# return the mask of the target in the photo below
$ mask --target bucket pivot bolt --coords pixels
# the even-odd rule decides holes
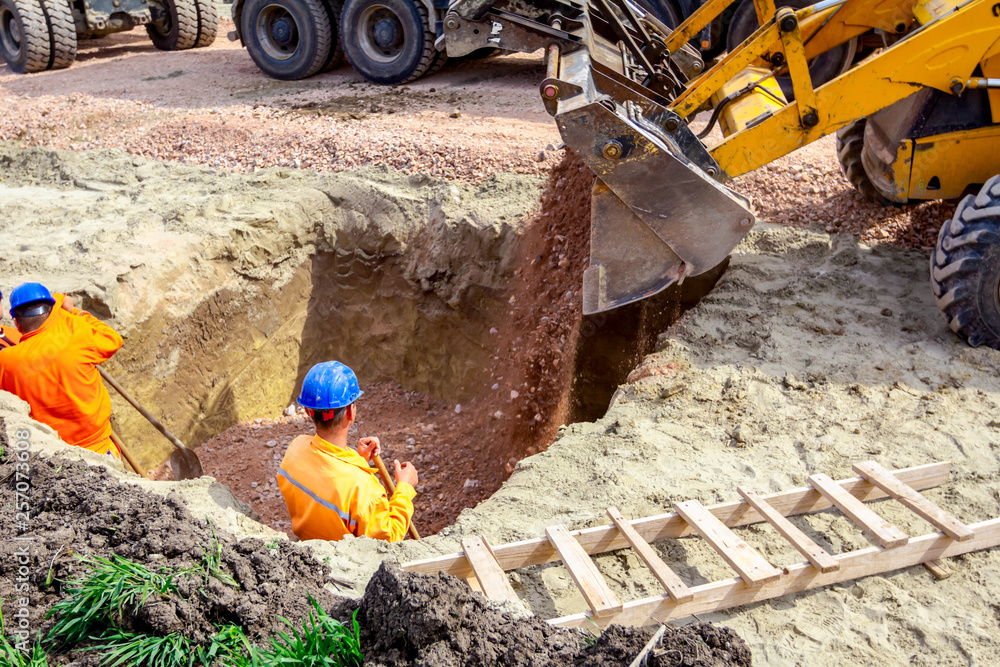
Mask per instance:
[[[779,10],[778,15],[778,21],[779,29],[783,32],[793,32],[798,26],[798,20],[794,13],[786,8],[781,8],[787,10],[783,12],[784,11]]]
[[[603,156],[608,159],[618,159],[623,153],[623,146],[617,141],[610,141],[603,146]]]

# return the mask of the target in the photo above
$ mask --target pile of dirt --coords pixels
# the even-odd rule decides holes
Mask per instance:
[[[27,521],[15,520],[14,503],[0,505],[0,523],[4,536],[0,544],[0,593],[6,618],[12,618],[14,599],[23,595],[15,589],[19,564],[17,554],[27,543],[30,554],[30,627],[44,631],[53,622],[43,620],[48,610],[64,593],[64,584],[85,571],[77,556],[122,557],[154,567],[181,570],[198,564],[221,545],[221,565],[239,585],[237,590],[212,579],[207,584],[208,595],[197,593],[198,582],[180,578],[182,599],[157,600],[156,610],[141,611],[128,621],[135,630],[167,634],[177,631],[200,643],[215,633],[215,623],[237,623],[255,637],[270,635],[281,627],[278,617],[300,620],[308,613],[310,595],[326,608],[335,607],[341,599],[323,587],[335,583],[309,550],[280,539],[268,544],[256,539],[237,540],[203,520],[192,516],[180,495],[158,496],[119,481],[105,469],[62,458],[33,455],[30,459],[30,516]],[[17,476],[11,450],[4,441],[4,458],[0,460],[0,479],[5,497],[14,498]],[[0,438],[7,431],[0,422]]]
[[[120,621],[127,631],[164,636],[176,632],[197,643],[206,643],[223,623],[241,626],[253,642],[262,642],[281,628],[281,616],[297,625],[310,611],[310,597],[334,617],[347,622],[357,609],[367,665],[483,665],[625,665],[643,647],[650,630],[616,629],[594,642],[575,631],[554,628],[536,617],[501,608],[449,575],[415,575],[385,563],[370,581],[360,602],[331,594],[338,582],[307,548],[281,540],[238,539],[191,515],[185,501],[176,493],[163,498],[118,480],[107,469],[70,459],[32,454],[27,462],[16,460],[7,440],[5,424],[0,419],[0,436],[4,453],[0,458],[0,478],[4,494],[14,495],[19,477],[13,473],[27,463],[29,516],[18,519],[12,502],[0,506],[0,598],[6,618],[14,618],[17,598],[29,597],[29,628],[44,635],[55,621],[45,615],[66,593],[67,582],[87,572],[79,557],[122,557],[156,570],[175,572],[202,565],[209,554],[218,554],[218,570],[231,577],[236,586],[216,576],[177,577],[178,593],[164,598],[154,596]],[[749,652],[735,633],[706,627],[669,633],[664,648],[703,651],[712,661],[684,664],[749,665]],[[56,659],[79,665],[98,665],[102,655],[72,649]],[[28,552],[29,590],[18,585],[18,573],[25,544]],[[654,665],[680,662],[649,662]]]
[[[361,642],[376,659],[368,657],[372,666],[401,667],[420,664],[429,667],[525,667],[567,665],[578,667],[597,667],[601,665],[629,665],[653,635],[652,628],[625,628],[615,625],[595,639],[576,632],[554,627],[536,617],[517,614],[469,590],[462,582],[448,575],[416,575],[404,573],[394,566],[383,564],[371,579],[359,608],[358,619],[364,629]],[[744,642],[732,631],[701,623],[680,628],[669,628],[655,651],[645,662],[649,667],[686,666],[750,667],[751,655]]]

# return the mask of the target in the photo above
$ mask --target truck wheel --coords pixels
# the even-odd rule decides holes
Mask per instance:
[[[77,47],[75,27],[69,5],[60,0],[0,0],[0,56],[15,73],[29,73],[68,67],[75,59]]]
[[[343,43],[339,35],[338,27],[343,7],[341,0],[326,0],[324,4],[331,26],[331,48],[327,61],[321,69],[320,72],[328,72],[338,67],[343,64],[345,60]]]
[[[378,84],[394,84],[410,82],[425,74],[437,62],[440,55],[434,47],[434,33],[429,24],[427,11],[420,0],[346,0],[341,18],[341,34],[347,59],[363,78]]]
[[[200,48],[212,45],[216,39],[218,32],[219,17],[217,8],[212,0],[194,0],[198,16],[198,36],[194,45],[195,48]]]
[[[952,330],[974,347],[983,345],[1000,350],[1000,176],[995,176],[984,185],[977,196],[966,196],[959,205],[952,219],[942,226],[930,262],[931,285],[937,304]]]
[[[274,79],[295,80],[313,76],[329,65],[333,47],[334,33],[329,15],[321,0],[247,0],[242,16],[242,31],[248,52],[259,68]]]
[[[883,206],[895,205],[895,203],[887,199],[874,185],[865,170],[862,160],[862,154],[864,147],[864,136],[867,119],[863,118],[850,123],[836,132],[836,143],[837,155],[843,172],[855,190],[868,199]]]
[[[199,38],[199,16],[197,0],[160,0],[163,10],[158,21],[147,24],[147,33],[156,48],[166,51],[185,50],[195,46]]]
[[[854,38],[810,60],[808,66],[813,87],[817,88],[847,71],[853,63],[858,41]],[[731,52],[735,50],[759,28],[756,12],[753,0],[743,0],[736,8],[731,20],[726,38],[727,49]],[[794,100],[791,78],[787,75],[775,77],[787,100]],[[796,10],[812,5],[811,0],[777,0],[776,8],[789,7]]]

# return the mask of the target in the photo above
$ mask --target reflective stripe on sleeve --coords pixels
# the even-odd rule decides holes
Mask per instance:
[[[308,495],[311,499],[325,508],[336,512],[348,527],[349,531],[353,533],[356,526],[356,521],[351,519],[350,515],[342,510],[334,504],[321,498],[308,488],[290,476],[283,468],[279,468],[278,476],[283,477],[291,484],[299,490]]]

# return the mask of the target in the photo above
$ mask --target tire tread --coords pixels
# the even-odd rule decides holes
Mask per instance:
[[[67,0],[40,0],[46,19],[50,44],[50,55],[47,69],[63,69],[69,67],[76,60],[77,46],[77,40],[75,24],[70,6]]]
[[[977,195],[966,196],[959,204],[953,217],[941,226],[936,247],[930,257],[930,282],[937,306],[944,316],[950,329],[974,347],[982,344],[1000,350],[1000,317],[995,307],[985,308],[984,299],[995,298],[997,265],[1000,254],[1000,177],[994,177],[985,184]]]
[[[47,70],[52,59],[48,25],[43,7],[40,0],[10,0],[21,21],[23,28],[23,37],[21,47],[24,53],[23,66],[16,63],[8,63],[12,70],[18,73],[35,73]]]
[[[836,146],[838,160],[845,176],[854,188],[858,192],[867,199],[883,206],[889,206],[894,204],[880,193],[867,174],[862,163],[862,154],[864,146],[864,135],[867,119],[863,118],[850,123],[836,132]]]

